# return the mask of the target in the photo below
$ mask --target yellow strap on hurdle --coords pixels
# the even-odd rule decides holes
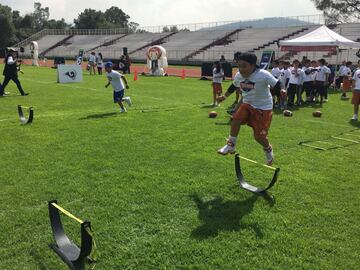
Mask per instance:
[[[322,150],[326,150],[328,149],[316,146],[310,145],[311,144],[302,143],[301,145],[307,146],[313,148]]]
[[[356,144],[360,143],[360,142],[353,140],[348,139],[335,136],[330,136],[335,139],[351,142],[356,143],[358,143]]]
[[[52,205],[62,212],[62,213],[75,220],[81,224],[84,222],[80,219],[76,217],[66,210],[55,203],[52,203]]]
[[[263,166],[267,168],[273,170],[275,170],[278,169],[271,166],[259,163],[256,161],[240,156],[239,156],[240,158],[253,163],[258,165]]]
[[[353,134],[347,133],[346,133],[342,135],[352,136],[359,137],[360,139],[360,135]]]

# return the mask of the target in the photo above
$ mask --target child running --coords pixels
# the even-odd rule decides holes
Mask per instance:
[[[269,85],[280,92],[281,84],[279,80],[278,80],[267,71],[261,69],[256,65],[257,59],[256,55],[249,53],[244,53],[239,55],[235,55],[235,60],[239,67],[239,72],[235,77],[233,82],[228,89],[226,93],[218,98],[218,102],[222,102],[229,96],[239,87],[242,90],[243,102],[233,115],[233,119],[231,125],[230,135],[225,146],[219,149],[218,153],[223,155],[235,153],[235,149],[237,137],[240,130],[240,126],[247,124],[253,128],[255,140],[263,147],[268,165],[272,165],[274,161],[274,156],[272,147],[267,137],[271,122],[272,116],[273,101],[270,91]]]
[[[104,86],[107,88],[111,83],[112,86],[114,91],[113,95],[114,103],[118,103],[120,107],[120,113],[122,113],[127,112],[127,111],[122,102],[124,100],[130,107],[132,104],[130,97],[124,97],[124,90],[129,88],[126,78],[123,75],[116,71],[112,69],[113,63],[108,61],[105,65],[106,75],[108,79],[108,84]],[[124,88],[124,84],[125,82],[125,86]]]

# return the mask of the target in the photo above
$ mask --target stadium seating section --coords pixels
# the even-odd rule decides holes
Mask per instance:
[[[50,57],[61,56],[69,58],[74,58],[77,54],[80,48],[84,49],[87,56],[91,51],[101,52],[105,58],[112,59],[117,59],[123,54],[123,46],[127,48],[131,58],[134,60],[145,61],[145,53],[147,48],[152,45],[162,45],[167,51],[167,56],[170,61],[179,61],[200,63],[206,61],[211,61],[218,60],[222,54],[227,59],[232,59],[234,52],[238,51],[245,52],[254,52],[260,57],[262,50],[274,50],[277,59],[287,59],[291,61],[296,58],[299,59],[306,57],[313,59],[325,58],[330,63],[334,63],[343,59],[353,61],[357,61],[356,50],[341,50],[338,54],[334,53],[318,52],[302,52],[294,55],[287,52],[282,52],[277,45],[279,41],[296,38],[316,29],[320,25],[308,25],[310,26],[263,28],[253,28],[222,30],[207,30],[189,31],[154,33],[147,32],[141,33],[106,35],[47,35],[40,37],[37,41],[39,45],[39,52],[42,57]],[[356,41],[360,41],[360,23],[350,23],[346,24],[335,25],[331,27],[334,31],[349,39]],[[25,55],[30,55],[29,44],[25,44]]]

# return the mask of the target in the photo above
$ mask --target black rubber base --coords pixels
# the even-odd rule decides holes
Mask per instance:
[[[20,122],[25,125],[25,124],[29,124],[32,123],[34,114],[33,109],[32,107],[27,108],[29,109],[29,114],[28,118],[25,117],[23,111],[23,107],[20,105],[18,105],[18,111]]]
[[[88,233],[87,229],[91,229],[89,221],[84,221],[81,225],[81,247],[76,246],[68,237],[65,233],[62,224],[60,216],[59,211],[52,203],[58,204],[56,200],[48,202],[49,213],[50,221],[54,239],[56,243],[49,245],[55,252],[67,265],[71,270],[83,270],[85,267],[85,263],[92,250],[92,236]]]
[[[280,172],[280,168],[275,168],[273,177],[272,178],[269,184],[264,188],[257,187],[250,184],[246,181],[244,177],[241,169],[240,158],[239,154],[235,154],[235,165],[236,175],[239,182],[240,187],[248,191],[259,194],[263,194],[275,184],[277,180],[279,172]]]

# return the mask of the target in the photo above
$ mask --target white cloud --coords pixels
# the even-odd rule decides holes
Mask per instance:
[[[36,0],[42,3],[42,6],[50,7],[50,18],[58,19],[63,18],[68,22],[72,22],[84,9],[89,8],[103,11],[112,6],[117,6],[130,16],[130,20],[138,23],[143,26],[174,24],[185,24],[203,22],[225,21],[234,20],[244,20],[268,17],[306,15],[317,14],[321,13],[316,10],[313,3],[309,0],[258,0],[254,1],[244,0],[197,0],[146,0],[76,0]],[[23,14],[33,11],[33,1],[25,0],[0,0],[1,4],[10,6],[12,9],[19,10]]]

